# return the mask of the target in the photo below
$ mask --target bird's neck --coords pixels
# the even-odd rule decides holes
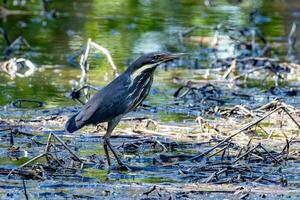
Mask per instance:
[[[145,65],[137,69],[131,68],[128,69],[127,72],[130,77],[131,82],[132,81],[136,81],[140,79],[143,79],[147,77],[153,77],[154,72],[156,68],[156,66],[149,65]]]
[[[140,84],[143,85],[143,83],[148,82],[152,82],[154,73],[154,70],[147,70],[142,73],[138,74],[133,74],[135,73],[129,72],[127,73],[129,82],[129,86],[135,85],[139,86]]]

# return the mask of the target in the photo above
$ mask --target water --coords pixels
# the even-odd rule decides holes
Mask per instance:
[[[158,51],[179,51],[177,39],[178,32],[195,25],[210,27],[195,31],[192,35],[212,36],[215,32],[211,28],[219,24],[237,28],[248,26],[249,13],[256,9],[262,13],[254,19],[259,22],[263,33],[271,40],[279,40],[280,44],[284,43],[291,26],[291,22],[299,20],[299,5],[293,1],[276,1],[271,5],[266,1],[247,1],[237,4],[232,1],[221,1],[215,2],[215,7],[207,8],[201,0],[196,2],[184,0],[178,1],[150,1],[146,0],[136,1],[81,1],[77,0],[67,3],[54,1],[49,7],[57,11],[57,18],[48,20],[46,26],[42,26],[43,19],[40,15],[40,5],[35,1],[25,6],[12,7],[14,10],[25,11],[25,14],[13,14],[2,17],[0,24],[7,32],[11,41],[21,35],[27,40],[32,47],[32,51],[23,50],[17,55],[10,56],[27,57],[43,70],[28,78],[18,78],[11,80],[6,74],[0,73],[0,105],[5,105],[19,98],[34,99],[44,101],[47,107],[52,107],[75,104],[67,97],[72,87],[71,80],[79,80],[80,72],[79,67],[73,66],[67,62],[68,58],[76,53],[86,42],[88,38],[109,49],[120,71],[124,70],[131,61],[143,52]],[[112,71],[103,55],[94,52],[90,57],[91,69],[88,80],[90,84],[103,86],[113,79]],[[169,83],[177,69],[173,69],[166,73],[162,73],[162,68],[155,74],[159,82],[153,86],[169,90]],[[149,99],[155,102],[164,102],[168,97],[152,93]],[[189,44],[187,52],[194,52],[194,58],[199,54],[199,46],[195,44]],[[0,41],[0,51],[4,50],[6,44],[3,37]],[[285,52],[287,46],[283,45],[278,51]],[[184,65],[184,70],[192,66]],[[204,63],[201,68],[209,66]],[[104,80],[106,76],[109,80]]]
[[[32,77],[11,79],[5,73],[0,73],[0,106],[7,105],[17,99],[33,99],[45,102],[46,112],[40,115],[50,115],[56,112],[50,109],[79,105],[68,97],[74,82],[79,81],[81,72],[80,68],[69,63],[68,59],[82,48],[89,38],[110,50],[117,66],[121,72],[136,58],[142,53],[156,51],[184,51],[192,53],[191,62],[179,62],[169,65],[167,71],[163,65],[155,72],[155,79],[152,90],[144,103],[152,108],[141,109],[138,114],[150,116],[164,123],[177,122],[181,123],[194,122],[195,116],[200,115],[199,111],[190,112],[186,107],[172,106],[175,101],[173,95],[178,86],[172,82],[175,77],[186,79],[206,79],[207,69],[214,58],[213,53],[209,53],[198,43],[189,40],[189,36],[199,36],[212,37],[215,32],[211,29],[219,24],[229,27],[238,28],[249,27],[249,14],[257,9],[260,13],[254,20],[262,32],[274,47],[276,55],[281,59],[286,60],[287,44],[287,38],[293,21],[300,22],[300,4],[296,1],[262,1],[246,0],[241,3],[231,0],[214,1],[215,6],[209,8],[204,5],[204,1],[178,0],[174,1],[170,0],[163,1],[155,0],[119,0],[109,1],[93,0],[85,1],[75,0],[71,2],[53,1],[49,8],[57,10],[57,18],[47,20],[47,25],[43,26],[43,19],[40,14],[40,7],[38,1],[34,1],[25,6],[8,7],[24,12],[20,14],[3,15],[0,24],[8,33],[9,39],[13,40],[21,35],[31,44],[32,50],[23,50],[13,56],[28,58],[38,65],[39,69]],[[128,153],[124,157],[131,160],[134,165],[149,165],[148,171],[125,173],[116,171],[109,172],[106,168],[93,166],[82,171],[76,180],[76,194],[86,194],[93,196],[97,189],[97,197],[107,195],[101,191],[105,186],[94,182],[121,184],[119,182],[150,183],[157,183],[166,182],[171,183],[186,182],[178,177],[177,168],[170,168],[154,167],[154,172],[150,170],[157,155],[150,150],[141,156]],[[28,187],[34,196],[47,198],[48,194],[52,199],[55,192],[62,198],[66,193],[70,199],[73,193],[74,182],[71,175],[65,186],[59,186],[60,179],[48,180],[41,184],[29,180]],[[113,72],[104,56],[94,51],[90,56],[89,84],[96,86],[103,86],[113,79]],[[43,151],[44,146],[26,147],[32,137],[16,137],[15,142],[23,149],[28,150],[29,156],[20,155],[16,160],[14,156],[6,156],[9,138],[3,136],[1,150],[1,166],[10,167],[17,166]],[[256,94],[251,101],[230,96],[229,106],[241,103],[247,103],[251,105],[260,105],[269,101],[264,93],[266,87],[257,82],[249,82],[239,89],[246,95]],[[97,155],[103,160],[104,155],[100,138],[92,139],[86,138],[81,141],[79,134],[69,139],[81,148],[76,152],[81,156]],[[36,118],[37,114],[30,109],[18,109],[13,112],[1,112],[6,109],[0,108],[0,118]],[[34,131],[36,139],[45,143],[49,132],[57,129],[62,130],[61,125],[51,124],[43,125],[42,131],[35,126]],[[185,40],[185,48],[181,48],[178,42],[178,33],[193,26],[200,26],[205,27],[192,32]],[[219,47],[218,56],[227,57],[233,54],[231,44],[225,43]],[[295,163],[295,176],[290,183],[299,187],[299,167]],[[202,151],[191,146],[189,150],[181,149],[172,154],[180,153],[195,154],[195,150]],[[299,97],[285,98],[288,103],[299,105]],[[0,52],[4,50],[6,46],[4,39],[0,37]],[[6,181],[0,183],[0,193],[5,194]],[[13,179],[11,182],[22,188],[21,182]],[[43,194],[36,190],[36,184],[43,188]],[[121,138],[113,143],[120,145],[125,141]],[[138,194],[143,192],[130,191],[125,195],[130,197],[131,193]],[[192,61],[199,58],[199,64],[197,68]],[[209,78],[215,79],[214,71],[210,71]],[[296,47],[295,60],[299,59],[299,53]],[[292,80],[297,83],[297,74],[293,74]],[[21,188],[16,195],[23,195]],[[64,193],[60,191],[69,188],[69,183],[71,187]],[[86,192],[80,188],[88,188]]]

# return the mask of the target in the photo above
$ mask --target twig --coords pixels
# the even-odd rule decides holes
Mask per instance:
[[[25,181],[26,180],[22,179],[23,185],[24,193],[26,200],[30,200],[29,199],[27,192]]]
[[[80,85],[83,86],[87,81],[87,77],[88,79],[87,75],[89,68],[88,59],[88,55],[90,50],[90,46],[91,40],[89,37],[84,53],[81,55],[80,62],[80,66],[81,70],[82,74],[81,72]]]
[[[148,195],[154,191],[156,190],[156,185],[154,185],[150,190],[143,193],[143,195]]]
[[[213,172],[208,178],[203,181],[204,183],[208,183],[211,182],[215,177],[217,180],[217,172]]]
[[[267,69],[269,68],[265,66],[261,66],[263,67],[257,67],[247,71],[240,75],[234,77],[233,80],[237,80],[245,76],[247,76],[252,73],[260,70]]]
[[[98,50],[104,54],[107,58],[108,61],[112,67],[112,68],[114,72],[114,76],[117,77],[119,74],[116,66],[114,63],[110,53],[107,49],[97,44],[90,39],[92,38],[89,38],[87,42],[86,46],[84,50],[81,54],[80,63],[81,72],[80,85],[82,87],[86,84],[88,80],[88,76],[87,76],[89,69],[88,56],[91,48],[94,48]],[[84,93],[87,98],[88,101],[88,97],[87,97],[89,88],[84,88]],[[79,99],[77,100],[81,103],[82,103]],[[74,59],[74,56],[73,55],[72,60]]]
[[[208,158],[212,157],[223,151],[228,148],[230,144],[229,144],[225,146],[214,153],[208,156]]]
[[[82,162],[82,161],[76,154],[76,153],[65,144],[64,141],[62,141],[59,137],[52,133],[51,133],[54,138],[58,141],[72,154],[77,160],[77,161]]]
[[[278,98],[273,99],[271,102],[270,102],[261,106],[258,106],[260,107],[254,109],[255,113],[256,112],[268,109],[273,108],[280,104],[281,104],[280,99]]]
[[[283,111],[286,112],[286,113],[290,118],[296,125],[298,128],[299,129],[300,129],[300,125],[294,118],[287,110],[285,107],[282,107]]]
[[[291,55],[293,51],[295,48],[296,43],[297,39],[297,24],[294,22],[290,31],[288,38],[288,55]]]
[[[47,142],[45,149],[45,153],[47,153],[46,158],[46,159],[48,162],[49,164],[50,159],[49,161],[48,154],[50,150],[51,146],[51,144],[52,134],[50,133],[48,137]]]
[[[13,147],[14,145],[14,141],[13,132],[11,130],[10,135],[10,147]]]
[[[236,70],[236,66],[237,62],[236,59],[234,59],[231,64],[227,71],[226,72],[223,76],[224,79],[228,79],[227,78],[230,74]]]
[[[45,149],[45,153],[48,153],[50,149],[51,145],[50,147],[51,143],[52,133],[50,133],[48,137]]]
[[[37,160],[42,157],[46,155],[47,155],[47,153],[43,153],[31,159],[25,163],[19,166],[18,168],[22,168]]]
[[[235,136],[242,132],[259,123],[266,118],[275,112],[283,108],[281,106],[271,111],[259,119],[249,123],[244,126],[236,131],[232,134],[213,147],[210,149],[204,152],[199,155],[195,156],[192,158],[188,159],[188,161],[191,161],[202,157],[206,155],[226,142]]]
[[[15,169],[12,169],[7,176],[8,177],[14,172],[15,172],[16,169],[21,168],[22,168],[33,162],[46,155],[48,154],[45,153],[43,153],[31,159],[25,163],[19,166]]]
[[[260,143],[259,146],[259,147],[263,149],[277,164],[281,164],[269,151],[268,152],[266,148],[265,150],[265,146],[264,148]]]
[[[237,159],[232,162],[233,163],[235,163],[240,160],[247,155],[256,149],[261,145],[259,144],[253,147],[243,154],[238,157]]]
[[[265,134],[269,136],[270,135],[262,126],[258,125],[257,125]]]
[[[166,146],[162,144],[159,140],[155,140],[156,144],[158,144],[162,147],[163,151],[167,151],[168,149],[165,147]]]
[[[115,77],[117,77],[119,74],[116,66],[113,61],[112,57],[109,51],[105,48],[99,45],[94,42],[91,42],[91,46],[99,50],[100,51],[107,57],[108,61],[110,64],[114,72]]]

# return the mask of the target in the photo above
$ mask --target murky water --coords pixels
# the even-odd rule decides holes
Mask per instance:
[[[75,83],[79,81],[81,72],[79,67],[68,62],[71,56],[76,54],[85,44],[88,38],[109,49],[120,71],[124,70],[128,64],[142,53],[155,51],[190,52],[191,56],[185,60],[176,62],[166,66],[162,66],[156,71],[154,84],[145,104],[152,107],[143,109],[138,114],[149,116],[163,122],[178,122],[182,123],[194,121],[195,117],[201,114],[199,110],[185,109],[192,106],[188,99],[182,107],[175,104],[173,95],[178,87],[172,82],[175,77],[186,79],[190,78],[200,80],[209,78],[214,80],[216,75],[213,70],[207,70],[215,56],[222,57],[228,57],[234,55],[233,46],[226,40],[217,48],[217,52],[211,52],[191,38],[195,36],[211,37],[215,34],[214,27],[220,24],[228,27],[241,28],[250,26],[249,19],[250,13],[258,10],[259,14],[255,16],[254,20],[271,45],[276,48],[276,55],[283,60],[287,59],[287,38],[293,22],[300,22],[300,5],[298,1],[262,1],[246,0],[241,2],[225,0],[215,1],[213,7],[206,7],[203,1],[181,0],[172,1],[146,0],[122,0],[108,1],[95,0],[83,1],[77,0],[69,2],[53,1],[49,8],[57,10],[57,17],[44,22],[40,14],[40,7],[36,0],[24,6],[14,6],[14,10],[22,11],[22,13],[2,16],[0,26],[6,30],[11,41],[21,35],[31,44],[32,50],[25,49],[11,55],[30,59],[40,68],[32,77],[11,79],[5,73],[0,73],[0,106],[6,105],[18,99],[30,99],[44,101],[46,109],[75,105],[77,104],[68,97]],[[73,198],[72,193],[74,184],[73,180],[81,180],[74,191],[79,194],[95,196],[94,192],[100,188],[107,187],[97,183],[91,188],[91,182],[120,183],[124,182],[145,183],[181,183],[186,181],[178,178],[178,171],[176,167],[164,168],[155,166],[155,152],[144,152],[141,156],[127,152],[124,157],[136,166],[148,166],[145,171],[126,173],[115,171],[110,172],[102,166],[87,168],[78,175],[70,176],[66,185],[59,185],[60,179],[46,181],[39,185],[45,192],[37,197],[53,198],[53,194],[61,198]],[[244,103],[254,107],[263,104],[276,97],[276,94],[266,99],[265,90],[271,88],[274,84],[273,80],[264,85],[254,80],[250,80],[239,88],[249,99],[238,98],[233,95],[226,96],[227,106]],[[32,137],[16,137],[15,142],[23,149],[30,149],[27,155],[7,155],[9,139],[4,135],[0,148],[1,156],[0,166],[11,168],[19,165],[41,152],[44,146],[35,146],[31,149],[27,147],[27,143],[32,143]],[[90,56],[89,84],[96,86],[103,86],[113,79],[113,72],[105,57],[97,52],[93,52]],[[81,156],[90,156],[95,153],[102,158],[98,162],[103,164],[104,153],[100,144],[102,140],[98,137],[89,137],[82,139],[78,136],[71,137],[73,144],[78,145],[77,153]],[[0,107],[0,118],[30,118],[37,115],[30,109],[17,109],[12,112],[5,112],[5,108]],[[46,143],[47,135],[51,130],[60,135],[62,128],[49,124],[42,130],[34,133],[35,140]],[[178,33],[194,26],[199,26],[204,27],[191,33],[185,40],[184,48],[178,43]],[[289,83],[283,83],[282,87],[290,85],[298,86],[298,70],[297,73],[289,75]],[[189,149],[181,149],[171,154],[194,153],[195,149],[192,145]],[[285,99],[287,103],[299,106],[299,96]],[[295,173],[291,178],[293,185],[299,186],[299,174]],[[39,193],[35,188],[37,183],[29,181],[28,188],[35,194]],[[5,49],[7,45],[4,39],[0,36],[0,52]],[[298,44],[294,53],[294,61],[300,60]],[[0,192],[4,193],[7,184],[4,180],[0,185]],[[41,110],[42,115],[51,115],[54,111],[50,110]],[[13,180],[9,183],[21,188],[21,183]],[[138,194],[142,193],[129,190],[125,197],[130,198],[131,193]],[[106,197],[105,191],[97,192],[96,196]],[[23,193],[16,189],[19,192],[10,198],[22,197]],[[122,145],[123,140],[115,140],[114,144]],[[217,85],[223,89],[228,90],[227,86]],[[300,170],[296,162],[294,171]],[[64,140],[68,140],[68,136],[61,135]],[[289,168],[285,174],[289,174]]]
[[[81,73],[79,67],[73,66],[67,62],[68,58],[81,49],[89,37],[110,50],[117,65],[121,71],[135,58],[143,52],[158,51],[181,51],[178,47],[178,32],[193,26],[203,26],[207,27],[194,32],[192,35],[211,36],[215,33],[210,29],[219,24],[237,28],[249,25],[249,13],[256,9],[262,13],[255,18],[264,33],[270,41],[275,41],[281,44],[286,42],[286,37],[290,29],[292,21],[299,21],[299,5],[294,1],[276,1],[271,5],[266,1],[247,1],[237,4],[232,1],[221,1],[215,2],[215,7],[207,8],[202,1],[194,1],[184,0],[172,2],[168,1],[161,2],[144,0],[138,1],[133,0],[129,1],[116,0],[111,2],[105,1],[73,1],[69,3],[64,3],[55,1],[48,7],[57,10],[57,18],[48,20],[47,26],[41,26],[43,18],[39,15],[40,7],[38,3],[30,3],[26,6],[13,7],[17,10],[26,11],[26,13],[17,15],[8,15],[2,18],[0,25],[7,31],[9,39],[12,41],[19,36],[23,36],[32,47],[32,51],[23,50],[16,56],[29,58],[41,68],[41,72],[37,72],[33,77],[23,79],[19,78],[12,80],[1,72],[0,77],[0,105],[5,105],[19,98],[34,99],[46,102],[46,107],[54,107],[58,105],[68,105],[75,104],[67,97],[72,87],[71,80],[78,81]],[[157,81],[154,85],[154,91],[148,99],[158,103],[168,101],[169,96],[160,94],[172,87],[170,81],[175,76],[192,76],[187,69],[195,67],[192,65],[184,64],[181,74],[174,66],[167,72],[163,72],[163,68],[159,69],[156,74]],[[91,70],[89,74],[89,83],[93,85],[105,85],[108,81],[113,79],[112,71],[104,56],[96,52],[91,55]],[[195,59],[201,52],[200,45],[194,43],[187,46],[187,52],[192,52]],[[6,44],[3,37],[0,41],[0,51],[4,50]],[[208,65],[204,58],[199,67],[207,69]],[[286,45],[282,45],[277,51],[286,53]],[[230,48],[224,45],[223,49]],[[230,50],[225,55],[230,55]],[[280,54],[284,58],[285,53]]]

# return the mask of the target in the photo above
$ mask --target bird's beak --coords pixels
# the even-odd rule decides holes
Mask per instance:
[[[187,55],[187,53],[170,53],[162,55],[162,59],[161,57],[162,62],[165,62],[173,60],[178,58],[184,55]]]

